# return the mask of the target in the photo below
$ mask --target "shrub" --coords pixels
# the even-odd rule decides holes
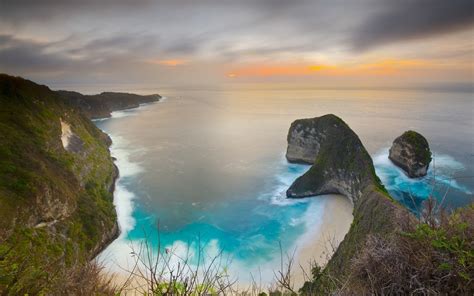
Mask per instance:
[[[437,209],[433,201],[429,199],[423,215],[418,220],[406,221],[401,227],[402,231],[389,238],[373,235],[369,237],[363,250],[352,262],[352,277],[349,281],[353,283],[341,292],[345,294],[355,287],[363,294],[388,295],[473,295],[474,289],[474,203],[468,207],[457,210],[448,216],[444,212]]]

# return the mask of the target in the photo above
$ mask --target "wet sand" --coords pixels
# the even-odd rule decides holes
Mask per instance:
[[[315,228],[314,231],[309,231],[302,240],[302,244],[296,248],[295,261],[293,269],[294,287],[301,287],[306,279],[305,271],[308,276],[311,276],[310,267],[310,263],[315,262],[320,266],[324,266],[328,261],[336,249],[339,244],[344,238],[349,229],[353,219],[352,213],[353,207],[348,198],[340,195],[329,195],[312,198],[320,198],[325,200],[325,207],[322,221],[319,227]],[[301,270],[300,265],[304,268],[305,272]]]

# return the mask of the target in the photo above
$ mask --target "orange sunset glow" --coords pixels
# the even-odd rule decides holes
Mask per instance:
[[[415,69],[424,69],[436,66],[432,62],[421,60],[386,59],[385,59],[373,63],[332,65],[324,64],[307,65],[303,64],[279,64],[275,65],[267,64],[260,64],[252,65],[238,66],[228,71],[227,76],[232,78],[241,77],[247,77],[258,76],[262,77],[277,76],[309,76],[313,75],[334,76],[342,76],[379,75],[394,75],[408,72]]]
[[[151,60],[150,63],[173,67],[187,64],[187,61],[182,59],[168,59],[166,60]]]

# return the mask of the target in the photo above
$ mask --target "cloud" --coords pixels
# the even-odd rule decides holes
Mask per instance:
[[[120,10],[129,12],[146,8],[150,6],[155,1],[151,0],[82,0],[78,1],[72,0],[43,0],[39,1],[31,0],[2,0],[0,3],[0,17],[5,21],[17,24],[34,21],[50,22],[55,19],[60,18],[65,19],[74,14],[97,12],[103,14],[109,11],[116,11]]]
[[[198,65],[212,64],[212,71],[232,65],[276,63],[296,64],[301,63],[332,64],[359,61],[371,55],[381,59],[390,57],[416,59],[420,58],[420,47],[424,56],[434,55],[445,56],[461,54],[459,60],[469,58],[472,48],[453,39],[453,48],[433,49],[421,47],[419,43],[403,52],[396,46],[390,48],[391,52],[379,57],[378,46],[395,43],[402,44],[405,40],[432,36],[465,29],[473,25],[472,0],[360,0],[356,1],[338,0],[300,0],[296,1],[280,0],[108,0],[0,0],[0,70],[19,74],[30,73],[66,73],[72,78],[84,79],[84,73],[91,73],[116,80],[129,74],[138,80],[149,75],[158,80],[168,78],[158,76],[158,67],[178,74],[186,69],[191,77],[203,69],[197,69]],[[171,70],[168,63],[153,63],[149,61],[193,61]],[[309,71],[296,69],[292,72]]]
[[[154,64],[165,65],[163,66],[174,67],[184,65],[188,63],[188,61],[187,60],[177,59],[169,59],[167,60],[152,60],[148,61],[149,63]]]
[[[18,71],[27,70],[35,72],[40,71],[46,72],[51,71],[55,71],[70,64],[70,60],[62,55],[55,53],[48,53],[48,44],[32,40],[18,39],[11,35],[0,35],[0,69],[8,71],[9,70],[16,70]]]
[[[32,39],[25,39],[17,38],[13,35],[3,34],[0,38],[0,71],[17,75],[40,75],[80,81],[87,79],[93,80],[98,77],[114,79],[116,77],[136,76],[138,72],[144,70],[144,58],[153,56],[155,42],[153,38],[144,38],[140,35],[126,36],[120,35],[87,40],[79,40],[72,38],[66,38],[58,41],[42,42]]]
[[[398,1],[390,1],[383,2],[378,12],[368,15],[367,19],[353,34],[352,40],[354,49],[358,51],[366,50],[376,46],[411,39],[427,37],[448,32],[451,32],[468,28],[474,24],[474,2],[471,0],[402,0]]]

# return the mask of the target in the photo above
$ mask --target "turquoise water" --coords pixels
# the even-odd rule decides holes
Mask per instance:
[[[430,196],[436,199],[440,205],[448,208],[452,208],[453,196],[466,196],[466,202],[472,201],[472,192],[467,181],[472,178],[467,175],[463,175],[466,171],[466,167],[461,163],[449,155],[441,154],[434,154],[434,160],[430,167],[426,176],[418,179],[411,179],[399,168],[393,165],[388,158],[388,148],[373,157],[376,172],[391,195],[401,202],[415,213],[420,213],[423,208],[423,202]]]
[[[415,211],[431,192],[441,201],[447,190],[444,204],[451,209],[472,202],[474,166],[472,149],[473,129],[473,103],[469,93],[432,93],[409,91],[349,91],[283,90],[279,91],[259,90],[193,90],[185,91],[168,89],[161,92],[168,99],[133,110],[114,112],[111,119],[95,121],[97,125],[111,136],[113,141],[112,154],[116,157],[121,176],[117,184],[115,199],[122,234],[101,256],[112,269],[116,265],[124,266],[130,263],[130,242],[151,241],[154,248],[171,249],[178,254],[198,261],[196,249],[202,249],[210,257],[221,252],[232,264],[232,273],[242,279],[248,278],[249,273],[261,272],[263,281],[270,281],[280,262],[280,242],[284,252],[290,252],[305,243],[305,233],[318,229],[324,212],[324,201],[319,198],[296,200],[285,200],[285,191],[295,179],[307,170],[308,166],[287,163],[284,156],[286,148],[286,133],[292,121],[298,118],[319,116],[328,113],[334,113],[342,117],[358,134],[373,157],[377,173],[391,194]],[[426,136],[435,154],[435,165],[431,166],[428,177],[419,179],[409,179],[387,159],[389,147],[394,138],[407,129],[415,129]]]

